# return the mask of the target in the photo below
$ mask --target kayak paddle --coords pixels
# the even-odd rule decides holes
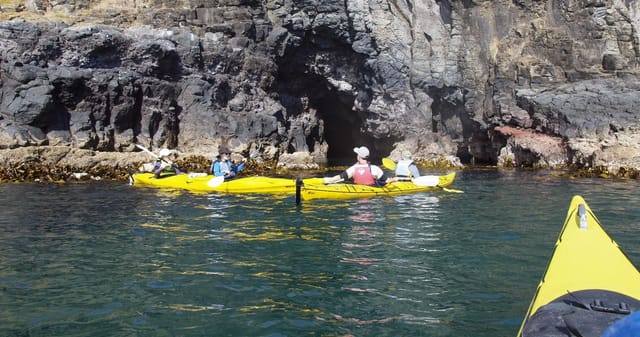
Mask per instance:
[[[167,161],[167,160],[163,158],[151,151],[147,148],[143,146],[138,144],[134,144],[136,147],[149,154],[155,158],[163,161],[168,164],[174,164],[170,161]]]
[[[439,176],[431,175],[425,175],[427,176],[422,176],[411,179],[411,180],[415,185],[429,187],[439,187],[448,192],[457,193],[464,193],[462,190],[451,189],[439,186]],[[387,157],[382,158],[382,163],[384,167],[390,170],[396,170],[396,163],[391,159]]]
[[[420,176],[416,178],[411,179],[411,181],[415,184],[419,186],[425,186],[434,187],[439,185],[439,176],[431,175],[427,175],[423,176]]]
[[[396,164],[392,159],[385,157],[382,159],[383,168],[384,167],[390,170],[395,170],[396,168]]]
[[[149,154],[155,158],[159,158],[159,156],[151,151],[145,147],[143,146],[138,144],[134,144],[136,147]]]
[[[218,176],[211,178],[207,183],[208,186],[214,188],[220,186],[224,181],[224,176]]]

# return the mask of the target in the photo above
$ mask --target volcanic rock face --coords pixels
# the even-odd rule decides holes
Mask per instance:
[[[0,1],[0,82],[0,149],[51,146],[124,153],[132,151],[134,141],[155,149],[162,147],[178,148],[183,152],[213,157],[221,144],[244,154],[261,147],[265,156],[276,157],[283,153],[308,152],[317,163],[346,163],[353,160],[352,147],[369,145],[374,159],[389,155],[396,159],[403,148],[413,151],[416,158],[431,160],[445,158],[453,165],[476,163],[545,167],[640,167],[637,103],[640,99],[638,71],[640,4],[635,1],[421,1],[272,1],[230,0],[210,1],[116,0],[68,1]]]

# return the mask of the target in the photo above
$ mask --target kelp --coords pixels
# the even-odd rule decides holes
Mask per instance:
[[[0,166],[0,181],[5,182],[60,182],[94,180],[127,180],[131,173],[135,173],[146,162],[140,162],[134,163],[129,166],[119,166],[99,165],[91,167],[83,167],[65,164],[64,165],[48,164],[44,164],[40,162],[24,162],[20,163],[12,163],[4,166]],[[190,156],[176,161],[176,165],[184,172],[209,172],[212,161],[202,156]],[[242,172],[243,175],[268,175],[272,173],[276,163],[271,161],[263,162],[258,162],[249,158]]]

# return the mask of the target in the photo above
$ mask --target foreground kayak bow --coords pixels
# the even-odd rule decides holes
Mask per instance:
[[[604,230],[591,210],[582,197],[574,196],[571,202],[564,225],[545,273],[539,285],[518,333],[518,337],[592,336],[597,337],[610,325],[640,308],[640,274],[617,244]]]

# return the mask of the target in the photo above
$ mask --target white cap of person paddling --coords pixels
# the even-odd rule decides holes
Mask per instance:
[[[181,174],[183,173],[178,167],[170,158],[173,157],[174,161],[177,157],[177,152],[166,148],[163,148],[159,153],[153,169],[154,174],[155,178],[161,178],[163,172],[170,172],[173,174]]]
[[[324,183],[327,184],[339,182],[348,179],[352,179],[354,184],[374,186],[382,186],[387,183],[393,181],[392,179],[387,179],[382,169],[375,165],[370,164],[369,160],[368,160],[370,153],[369,149],[365,146],[362,146],[352,149],[356,155],[356,163],[338,175],[331,177],[324,177]]]

